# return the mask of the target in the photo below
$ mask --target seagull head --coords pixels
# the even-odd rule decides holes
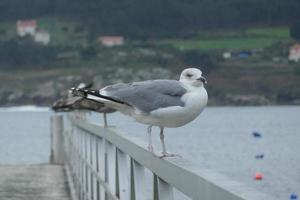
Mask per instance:
[[[206,79],[202,76],[202,71],[196,68],[188,68],[184,70],[183,70],[180,77],[180,81],[184,83],[195,87],[200,87],[204,85],[202,84],[207,84],[207,83]]]
[[[76,87],[81,89],[86,88],[86,84],[85,83],[81,83]]]

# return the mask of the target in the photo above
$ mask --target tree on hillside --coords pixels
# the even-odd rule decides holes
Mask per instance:
[[[27,39],[22,39],[22,41],[14,39],[8,40],[9,41],[0,42],[0,65],[5,66],[9,66],[15,68],[19,68],[24,66],[41,65],[47,63],[56,59],[58,50],[54,47],[44,46],[32,43],[29,39],[31,38],[25,38]]]
[[[290,37],[296,40],[300,41],[300,22],[298,22],[291,26],[290,31]]]
[[[200,52],[197,50],[188,50],[190,51],[186,51],[182,56],[182,60],[183,59],[187,66],[196,67],[198,67],[206,73],[208,73],[213,69],[217,67],[214,62],[211,56],[208,54]]]

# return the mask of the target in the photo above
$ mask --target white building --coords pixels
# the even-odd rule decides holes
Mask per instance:
[[[36,20],[18,20],[17,23],[17,34],[21,37],[23,37],[27,35],[34,36],[34,35],[36,32],[37,27],[37,23]]]
[[[290,49],[289,54],[289,58],[288,56],[289,61],[299,62],[300,58],[300,44],[297,44],[293,45]]]
[[[36,32],[34,36],[34,41],[38,43],[45,44],[43,45],[48,45],[50,41],[50,34],[46,31],[44,30],[40,30]]]
[[[226,59],[230,59],[232,56],[231,52],[227,52],[229,51],[223,53],[223,58]]]
[[[115,46],[120,46],[124,44],[124,38],[121,36],[102,36],[98,38],[98,42],[99,42],[104,46],[110,47]]]

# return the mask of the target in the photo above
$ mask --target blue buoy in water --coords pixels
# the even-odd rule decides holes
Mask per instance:
[[[258,138],[262,137],[262,134],[258,132],[255,131],[252,133],[254,137]]]
[[[293,193],[290,195],[290,199],[293,200],[297,200],[298,198],[297,194]]]
[[[263,159],[264,158],[264,154],[258,154],[254,157],[257,159]]]

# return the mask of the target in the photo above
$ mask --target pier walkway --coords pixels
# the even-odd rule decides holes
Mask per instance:
[[[71,200],[69,193],[68,185],[67,180],[64,169],[63,165],[18,165],[14,166],[10,165],[0,166],[0,199],[3,200]]]

